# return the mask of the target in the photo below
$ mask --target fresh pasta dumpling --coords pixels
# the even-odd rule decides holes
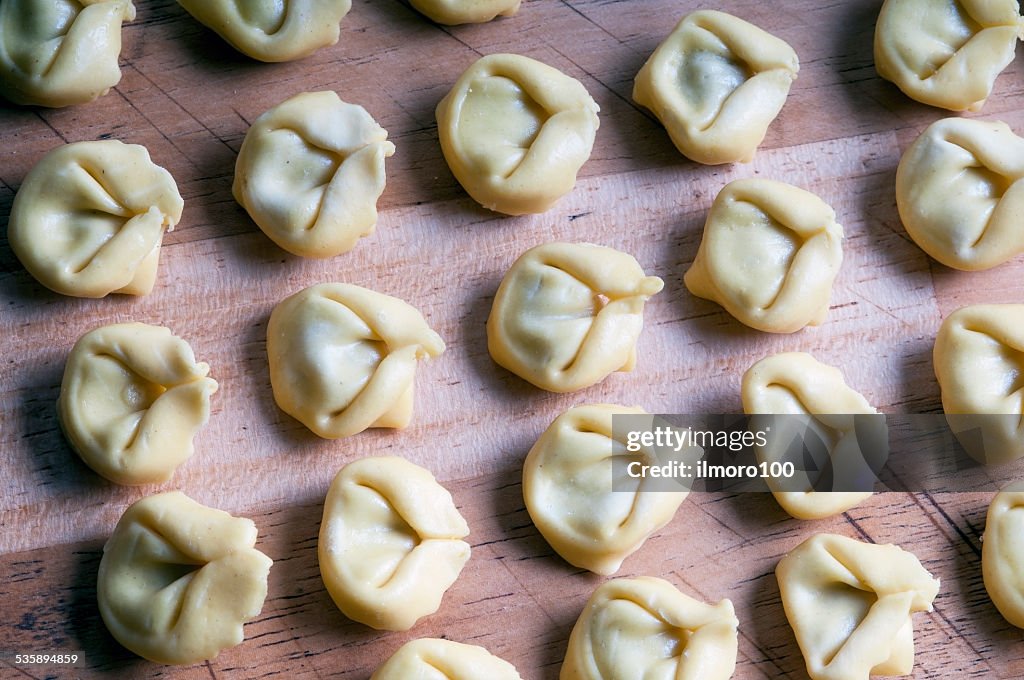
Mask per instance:
[[[152,661],[165,664],[191,664],[213,659],[219,652],[243,642],[243,624],[259,615],[267,595],[267,579],[273,561],[254,547],[258,530],[253,522],[198,503],[182,493],[175,491],[148,496],[133,504],[123,514],[106,545],[99,565],[96,594],[102,619],[113,636],[130,651]]]
[[[632,96],[637,103],[653,112],[665,127],[677,149],[691,160],[706,164],[719,164],[751,161],[769,126],[781,110],[799,70],[799,60],[794,50],[784,41],[737,17],[716,10],[698,10],[684,17],[644,65],[636,77]]]
[[[635,460],[651,466],[658,463],[657,454],[648,447],[637,452],[628,451],[620,433],[613,431],[613,415],[646,416],[646,425],[651,425],[653,417],[638,408],[601,404],[573,407],[555,419],[530,450],[523,466],[523,491],[526,508],[541,534],[560,556],[571,564],[606,576],[616,572],[625,558],[640,548],[649,536],[669,522],[687,495],[688,490],[648,490],[656,481],[650,477],[622,479],[623,488],[613,488],[614,458]],[[694,462],[702,451],[694,446]]]
[[[429,471],[399,457],[370,457],[343,466],[332,483],[326,498],[318,545],[319,567],[325,586],[339,609],[349,618],[377,629],[398,631],[409,630],[420,618],[436,611],[446,590],[454,583],[470,556],[470,545],[463,540],[469,533],[468,526],[456,508],[449,492],[440,485]]]
[[[565,658],[559,676],[559,680],[622,680],[628,678],[690,678],[704,680],[728,680],[734,673],[738,648],[738,623],[731,601],[724,599],[713,605],[696,600],[682,593],[670,583],[660,578],[643,576],[608,580],[597,588],[587,602],[571,633]]]
[[[885,0],[877,20],[874,41],[875,66],[880,76],[892,82],[910,97],[922,103],[955,111],[979,111],[992,90],[996,78],[1013,59],[1022,24],[1017,0]]]
[[[414,377],[418,361],[439,356],[445,349],[444,342],[429,326],[417,310],[402,300],[354,285],[339,283],[326,283],[309,287],[287,298],[274,307],[268,326],[267,345],[271,385],[278,406],[319,436],[330,439],[350,436],[371,427],[404,428],[412,418]]]
[[[453,174],[470,196],[485,208],[510,215],[544,212],[574,187],[577,173],[590,155],[599,123],[598,106],[580,82],[541,62],[515,54],[492,54],[480,58],[463,73],[436,109],[439,139],[445,159]]]
[[[951,429],[969,454],[982,463],[1001,464],[1020,458],[1024,453],[1024,394],[1020,388],[1020,377],[1024,372],[1024,304],[983,304],[963,307],[950,314],[940,325],[933,351],[934,371],[940,387],[943,409]]]
[[[501,658],[495,656],[482,647],[439,638],[420,638],[406,643],[375,671],[370,680],[408,680],[412,679],[435,680],[520,680],[520,676],[514,666]]]
[[[646,275],[632,256],[608,247],[578,243],[549,243],[532,248],[519,257],[505,275],[497,291],[487,323],[488,348],[495,362],[538,387],[553,392],[571,392],[597,383],[616,371],[632,371],[636,362],[636,344],[643,326],[643,311],[646,301],[661,290],[664,284],[660,278]]]
[[[512,16],[516,14],[521,4],[521,0],[410,0],[410,4],[418,11],[437,23],[448,25],[455,25],[471,23],[482,23],[490,21],[499,16]]]
[[[1024,251],[1024,233],[1019,226],[1019,217],[1024,210],[1024,138],[1016,136],[1004,122],[947,117],[930,125],[903,154],[898,167],[896,179],[896,196],[900,217],[909,235],[928,254],[945,265],[963,270],[988,269],[1004,262]]]
[[[694,295],[717,302],[739,321],[758,330],[779,333],[795,332],[809,325],[821,325],[827,316],[833,282],[841,265],[843,231],[831,207],[812,193],[782,182],[755,178],[736,180],[726,185],[717,196],[707,217],[701,242],[693,264],[684,276],[685,285]]]
[[[909,675],[913,670],[914,650],[912,613],[932,610],[932,603],[938,592],[939,582],[925,569],[914,555],[896,546],[866,543],[835,534],[816,534],[787,554],[777,565],[776,574],[786,616],[794,632],[811,680],[865,680],[874,675]]]
[[[49,151],[29,172],[15,197],[8,226],[8,238],[12,249],[25,268],[43,285],[58,293],[79,297],[100,298],[112,293],[146,295],[154,287],[162,237],[179,222],[184,204],[170,173],[153,163],[146,148],[113,140],[74,142]]]
[[[351,0],[178,0],[179,4],[196,19],[218,34],[236,49],[252,58],[266,62],[282,62],[304,58],[320,48],[336,44],[340,34],[339,24],[351,7]]]
[[[135,8],[130,0],[4,0],[0,5],[0,94],[16,104],[61,107],[89,102],[105,94],[120,81],[121,74],[118,61],[122,43],[121,23],[135,19]]]
[[[982,570],[985,587],[990,598],[1004,618],[1016,627],[1024,628],[1024,549],[1024,484],[1018,482],[1008,486],[995,495],[989,506],[982,545]]]
[[[105,478],[120,484],[137,485],[167,481],[178,466],[193,454],[193,438],[209,418],[211,396],[219,386],[209,375],[209,365],[196,361],[190,345],[166,328],[138,323],[124,323],[100,327],[85,334],[75,344],[66,363],[58,405],[58,414],[61,427],[72,447],[87,465]]]
[[[858,421],[857,414],[878,414],[863,396],[848,386],[839,370],[816,360],[810,354],[795,352],[772,355],[760,360],[748,369],[743,376],[741,392],[744,413],[757,416],[752,422],[752,429],[773,432],[764,446],[755,446],[755,452],[760,462],[792,460],[789,446],[795,440],[804,441],[807,433],[812,432],[827,448],[827,460],[816,460],[818,471],[828,470],[838,485],[870,484],[875,477],[863,452],[867,447],[873,455],[881,441],[887,442],[884,420],[877,420],[879,435],[868,442],[860,439],[865,436],[864,418]],[[873,495],[871,491],[833,491],[815,490],[816,479],[806,478],[806,489],[794,490],[798,480],[788,478],[781,489],[777,480],[770,477],[765,479],[779,504],[792,516],[801,519],[819,519],[843,512]],[[779,414],[779,419],[767,414]]]
[[[259,116],[246,135],[237,159],[233,189],[234,196],[261,229],[279,246],[296,255],[311,257],[331,257],[351,250],[359,239],[373,232],[377,218],[376,202],[385,187],[385,159],[394,153],[395,147],[387,138],[387,134],[362,106],[345,103],[332,91],[298,94]]]

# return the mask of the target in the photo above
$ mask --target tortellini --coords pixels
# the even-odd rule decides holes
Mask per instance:
[[[282,62],[303,58],[323,47],[334,45],[339,40],[341,20],[351,8],[351,0],[178,0],[179,4],[196,19],[218,34],[236,49],[252,58],[266,62]]]
[[[632,371],[636,362],[636,344],[643,325],[643,311],[646,300],[662,290],[664,283],[659,277],[646,276],[633,256],[610,248],[591,244],[549,243],[532,248],[520,256],[505,275],[497,291],[487,323],[488,348],[495,362],[538,387],[553,392],[570,392],[596,384],[615,371]]]
[[[925,252],[945,265],[963,270],[982,270],[1000,264],[1024,251],[1024,233],[1019,227],[1019,217],[1024,208],[1024,139],[1015,135],[1005,123],[958,118],[946,118],[930,125],[903,154],[896,175],[896,197],[901,219],[908,233]]]
[[[197,362],[189,345],[166,328],[138,323],[126,323],[100,327],[85,334],[75,344],[66,363],[58,404],[58,414],[62,430],[73,448],[87,465],[105,478],[120,484],[135,485],[165,482],[176,468],[193,454],[193,437],[209,419],[211,396],[219,386],[209,375],[209,365]]]
[[[599,123],[598,106],[580,82],[541,62],[515,54],[492,54],[481,58],[463,73],[436,109],[439,139],[444,156],[453,174],[470,196],[485,208],[510,215],[544,212],[574,187],[577,173],[590,155]]]
[[[485,678],[489,680],[520,680],[520,676],[514,666],[501,658],[495,656],[482,647],[439,638],[421,638],[406,643],[375,671],[370,680],[473,680]]]
[[[331,439],[350,436],[371,427],[404,428],[412,418],[414,380],[417,361],[441,355],[445,348],[444,342],[428,325],[416,309],[399,299],[349,284],[325,283],[307,288],[285,299],[274,308],[268,324],[267,346],[271,384],[275,400],[279,407],[321,437]]]
[[[914,654],[912,612],[932,611],[932,603],[938,592],[939,583],[920,563],[914,555],[896,546],[864,543],[836,534],[817,534],[803,542],[780,561],[776,569],[783,607],[805,660],[808,674],[812,680],[866,680],[873,675],[906,675],[912,673]]]
[[[555,419],[530,450],[523,466],[523,493],[527,510],[541,534],[561,557],[571,564],[606,576],[616,572],[625,558],[640,548],[648,537],[669,522],[687,495],[687,491],[647,490],[648,485],[657,483],[651,478],[629,479],[631,489],[613,489],[613,458],[618,457],[635,459],[649,465],[658,463],[657,454],[647,449],[631,454],[613,431],[613,414],[645,415],[643,409],[604,404],[573,407]]]
[[[436,611],[446,590],[453,584],[470,556],[470,545],[463,540],[469,533],[468,526],[456,508],[449,492],[437,483],[429,471],[398,457],[377,457],[358,460],[343,467],[333,481],[326,498],[318,545],[320,572],[329,593],[340,610],[349,618],[377,629],[397,631],[409,630],[420,618]]]
[[[757,178],[736,180],[726,185],[716,197],[705,223],[702,240],[692,266],[684,276],[685,285],[694,295],[717,302],[739,321],[758,330],[779,333],[791,333],[810,325],[821,325],[827,316],[832,285],[842,262],[842,227],[836,221],[833,209],[814,194],[785,183]]]
[[[296,255],[311,257],[329,257],[352,250],[359,238],[373,233],[377,218],[376,202],[385,187],[385,159],[394,153],[395,147],[387,139],[387,132],[360,106],[343,102],[334,91],[301,93],[262,114],[253,124],[243,142],[236,164],[233,194],[261,229],[279,246]]]
[[[712,680],[729,680],[735,669],[738,646],[738,622],[731,602],[725,598],[713,606],[690,598],[663,579],[650,577],[613,579],[595,589],[571,632],[566,656],[559,676],[560,680],[641,680],[645,678],[666,678]]]
[[[50,151],[31,169],[15,197],[8,226],[8,238],[13,251],[28,271],[43,285],[56,292],[71,296],[97,298],[113,293],[144,295],[153,290],[163,232],[172,230],[181,217],[183,202],[171,174],[153,163],[145,147],[107,140],[71,143]]]
[[[120,81],[121,75],[118,60],[122,44],[121,23],[135,19],[135,8],[130,0],[4,0],[0,5],[0,93],[11,101],[18,104],[60,107],[90,102],[105,94]]]
[[[813,432],[826,445],[828,460],[816,461],[818,470],[829,470],[839,486],[855,485],[861,479],[865,485],[875,477],[864,456],[865,444],[874,454],[877,442],[859,441],[856,414],[877,414],[864,397],[847,385],[838,369],[819,362],[809,354],[793,352],[769,356],[752,365],[743,376],[741,392],[744,412],[748,414],[782,414],[781,418],[755,418],[759,431],[769,427],[772,434],[765,446],[754,446],[761,462],[789,459],[787,450],[794,436],[803,439],[806,430]],[[815,479],[807,479],[807,490],[795,491],[788,485],[796,483],[787,479],[785,491],[769,477],[767,481],[778,503],[792,516],[801,519],[819,519],[843,512],[873,495],[871,491],[815,491]],[[879,420],[883,436],[885,423]],[[806,419],[793,417],[807,415]]]
[[[969,454],[984,463],[999,464],[1014,460],[1024,455],[1024,393],[1021,389],[1021,376],[1024,372],[1024,304],[988,304],[967,306],[956,310],[944,320],[937,334],[933,352],[934,371],[941,390],[942,405],[949,425]]]
[[[982,570],[986,591],[998,610],[1007,621],[1020,628],[1024,628],[1024,485],[1018,482],[1000,491],[992,500],[988,511],[982,548]]]
[[[978,111],[991,93],[996,77],[1013,60],[1018,36],[1022,29],[1017,0],[885,0],[876,25],[874,41],[875,66],[880,76],[894,83],[906,94],[919,102],[955,111]]]
[[[751,161],[769,126],[780,112],[799,70],[799,60],[793,49],[786,42],[743,20],[721,11],[699,10],[685,16],[644,65],[636,77],[632,96],[637,103],[652,111],[665,127],[677,149],[691,160],[706,164],[719,164]]]
[[[191,664],[212,659],[221,651],[237,645],[243,641],[243,624],[259,615],[267,595],[267,579],[273,561],[254,547],[258,531],[251,520],[232,516],[221,510],[205,507],[178,491],[151,495],[127,508],[106,544],[98,571],[97,598],[102,619],[113,636],[130,651],[154,662],[168,664]]]
[[[410,0],[410,4],[417,10],[435,22],[447,25],[455,25],[471,23],[482,23],[490,21],[499,16],[512,16],[516,14],[521,4],[521,0]]]

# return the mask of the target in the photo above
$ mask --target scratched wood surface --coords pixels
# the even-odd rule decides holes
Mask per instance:
[[[15,190],[42,153],[66,141],[111,138],[143,144],[175,177],[187,204],[181,225],[165,238],[157,289],[146,298],[72,299],[47,292],[20,267],[0,230],[0,598],[0,677],[320,677],[367,678],[379,662],[412,636],[440,636],[483,645],[514,663],[526,679],[556,679],[569,632],[588,594],[602,579],[567,566],[541,540],[522,506],[521,461],[537,435],[570,405],[599,401],[638,404],[654,412],[739,412],[739,376],[754,360],[778,350],[804,350],[843,368],[849,382],[885,412],[916,413],[940,410],[929,354],[940,319],[962,303],[1020,301],[1021,260],[970,275],[935,265],[907,239],[895,212],[893,183],[899,155],[920,130],[945,113],[912,102],[874,74],[870,45],[879,0],[841,2],[725,0],[718,5],[787,39],[801,57],[800,77],[753,164],[705,168],[678,156],[661,127],[630,102],[633,75],[682,14],[701,5],[690,0],[526,0],[518,16],[484,25],[441,29],[396,0],[356,0],[337,45],[291,64],[258,64],[234,52],[169,0],[138,0],[139,18],[124,28],[123,80],[110,94],[91,104],[57,111],[0,105],[0,225],[6,223]],[[209,424],[196,439],[196,454],[164,487],[257,521],[262,549],[275,560],[266,606],[241,645],[198,667],[166,668],[139,659],[120,647],[104,629],[95,606],[95,576],[103,542],[127,504],[159,488],[123,488],[103,481],[75,458],[58,431],[54,407],[66,353],[78,336],[97,325],[130,320],[163,324],[187,339],[220,383]],[[773,570],[780,556],[817,530],[910,548],[943,583],[933,614],[916,615],[917,678],[1015,678],[1024,675],[1022,632],[1004,623],[985,596],[978,564],[988,494],[883,494],[836,518],[809,523],[789,519],[767,495],[692,494],[669,525],[626,562],[619,575],[659,574],[700,599],[732,598],[741,623],[738,678],[807,678],[800,655],[782,612]],[[446,353],[417,373],[415,422],[403,432],[371,431],[343,441],[321,441],[274,407],[263,342],[270,308],[289,293],[326,279],[352,282],[402,297],[417,306],[449,345]],[[400,454],[429,468],[449,487],[472,529],[473,557],[437,613],[406,634],[380,633],[348,621],[334,608],[319,579],[315,547],[324,493],[339,466],[372,454]],[[230,196],[234,160],[249,121],[296,92],[329,88],[369,109],[395,141],[377,232],[349,253],[327,261],[305,261],[282,252],[260,233]],[[487,212],[464,196],[438,150],[433,108],[462,70],[481,54],[513,50],[542,60],[581,80],[601,106],[601,130],[575,191],[544,215],[512,219]],[[649,305],[637,369],[570,396],[543,393],[494,365],[486,351],[484,320],[504,269],[527,247],[554,239],[589,241],[626,249],[667,286]],[[826,325],[785,337],[745,329],[715,305],[688,295],[680,279],[696,252],[706,209],[727,180],[754,175],[784,180],[813,190],[833,205],[846,231],[845,256]],[[983,114],[1024,132],[1024,61],[1003,73]],[[60,651],[81,654],[74,668],[14,666],[12,654]]]

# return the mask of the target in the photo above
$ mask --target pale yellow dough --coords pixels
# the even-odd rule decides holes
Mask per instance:
[[[1021,389],[1020,377],[1024,372],[1024,304],[986,304],[966,306],[955,311],[944,320],[937,334],[933,352],[934,371],[941,390],[942,404],[948,423],[969,454],[984,463],[1002,464],[1024,456],[1024,393]]]
[[[490,21],[499,16],[514,16],[520,8],[521,0],[410,0],[410,4],[417,10],[435,22],[447,25],[455,25],[471,23],[482,23]]]
[[[333,481],[326,497],[318,544],[320,572],[327,589],[339,609],[349,618],[379,630],[405,631],[423,617],[438,610],[443,595],[455,581],[470,556],[470,545],[463,540],[469,533],[468,526],[456,508],[451,496],[427,470],[398,457],[374,457],[361,459],[343,467]]]
[[[406,427],[412,418],[414,377],[418,361],[439,356],[445,349],[444,342],[428,325],[416,309],[399,299],[350,284],[326,283],[307,288],[285,299],[274,308],[268,324],[267,345],[271,383],[275,400],[280,408],[321,437],[331,439],[350,436],[371,427],[400,428]]]
[[[340,34],[339,24],[351,7],[351,0],[178,0],[179,4],[196,19],[218,34],[236,49],[252,58],[266,62],[281,62],[304,58],[320,48],[336,44]]]
[[[71,446],[87,465],[103,477],[120,484],[137,485],[163,482],[169,479],[177,467],[193,454],[193,437],[209,419],[211,396],[219,386],[208,374],[209,365],[197,362],[189,345],[166,328],[138,323],[125,323],[100,327],[85,334],[77,341],[67,359],[58,402],[59,422]]]
[[[646,486],[653,481],[647,478],[631,480],[633,489],[612,491],[613,457],[639,460],[648,465],[658,464],[657,454],[649,449],[631,453],[613,431],[613,414],[647,415],[641,408],[604,404],[594,404],[571,408],[556,418],[531,448],[523,466],[523,492],[526,508],[540,533],[561,557],[571,564],[604,575],[615,573],[625,558],[640,548],[648,537],[669,522],[687,495],[686,491],[647,491]]]
[[[636,77],[632,96],[637,103],[653,112],[665,127],[677,149],[691,160],[706,164],[719,164],[751,161],[769,126],[780,112],[799,70],[799,60],[794,50],[786,42],[743,20],[721,11],[699,10],[685,16],[649,58]]]
[[[940,582],[924,569],[916,557],[894,545],[868,544],[835,534],[817,534],[802,543],[779,562],[776,572],[785,613],[794,632],[812,680],[866,680],[873,675],[906,675],[912,673],[914,652],[912,613],[931,610]]]
[[[862,453],[854,414],[877,414],[876,410],[861,395],[846,384],[839,369],[819,362],[809,354],[794,352],[773,355],[760,360],[746,371],[742,380],[741,394],[744,412],[748,414],[785,414],[781,419],[766,415],[751,420],[751,429],[763,431],[770,427],[767,447],[754,446],[758,460],[768,462],[787,459],[786,450],[794,435],[801,436],[803,427],[815,433],[827,445],[834,478],[848,480],[874,477]],[[779,490],[769,477],[768,484],[780,506],[793,517],[800,519],[818,519],[844,512],[872,495],[872,491],[814,491],[814,479],[807,479],[807,491]],[[807,419],[793,419],[792,415],[806,415]],[[820,470],[830,461],[819,461]]]
[[[996,78],[1013,59],[1017,41],[1022,29],[1017,0],[886,0],[879,14],[874,37],[874,60],[879,75],[895,84],[908,96],[922,103],[955,111],[980,109],[991,92]]]
[[[995,495],[989,507],[982,546],[982,570],[985,586],[991,600],[1006,620],[1018,628],[1024,628],[1024,484],[1018,482],[1008,486]]]
[[[13,251],[28,271],[42,284],[55,292],[77,297],[100,298],[112,293],[146,295],[154,286],[163,232],[172,230],[181,217],[183,203],[171,174],[153,163],[145,147],[109,140],[80,142],[60,146],[46,154],[29,172],[15,197],[8,226],[8,238]]]
[[[135,8],[130,0],[4,0],[0,5],[0,93],[11,101],[18,104],[60,107],[89,102],[105,94],[120,81],[121,75],[118,60],[122,44],[121,23],[135,19]]]
[[[758,330],[779,333],[795,332],[809,325],[821,325],[827,316],[832,285],[841,265],[843,231],[831,207],[812,193],[785,183],[763,179],[740,179],[727,184],[716,197],[705,223],[702,240],[692,266],[685,274],[684,281],[691,294],[717,302],[739,321]]]
[[[246,135],[236,162],[233,195],[265,234],[281,247],[296,255],[321,258],[334,256],[352,250],[359,238],[373,233],[377,218],[376,202],[385,187],[385,158],[394,154],[395,146],[386,139],[388,135],[361,106],[345,103],[332,91],[297,94],[258,117]]]
[[[712,606],[687,596],[662,578],[642,577],[609,580],[596,589],[585,606],[570,635],[567,653],[560,672],[559,680],[645,680],[651,678],[674,678],[680,680],[729,680],[735,669],[738,646],[738,623],[731,601],[725,598]]]
[[[375,671],[370,680],[520,680],[521,677],[513,665],[489,652],[485,648],[438,638],[419,638],[406,643]]]
[[[636,344],[643,326],[643,308],[648,299],[663,289],[661,278],[646,275],[632,256],[607,247],[578,243],[549,243],[532,248],[519,257],[505,275],[497,291],[487,323],[488,349],[495,362],[538,387],[553,392],[571,392],[596,384],[615,371],[632,371],[636,362]]]
[[[1020,216],[1024,210],[1024,139],[1015,135],[1004,122],[948,118],[931,124],[904,153],[898,167],[896,179],[896,199],[901,219],[908,233],[925,252],[945,265],[963,270],[978,270],[991,268],[1008,260],[1024,251],[1024,231],[1020,227]]]
[[[598,106],[580,82],[541,62],[515,54],[493,54],[481,58],[463,73],[436,109],[439,139],[444,156],[453,174],[471,197],[487,209],[511,215],[544,212],[573,188],[578,171],[590,155],[599,123]]]
[[[219,652],[243,642],[243,624],[259,615],[267,595],[267,579],[273,561],[254,547],[258,529],[250,519],[233,517],[224,511],[203,506],[182,493],[175,491],[149,496],[133,504],[124,513],[105,546],[98,573],[97,598],[103,622],[118,642],[134,653],[154,662],[168,664],[191,664],[213,659]]]

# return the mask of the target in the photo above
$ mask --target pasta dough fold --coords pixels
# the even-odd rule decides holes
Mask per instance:
[[[955,118],[946,118],[930,125],[904,153],[897,168],[896,197],[901,220],[911,238],[929,255],[945,265],[963,270],[988,269],[1004,262],[1024,251],[1024,234],[1019,227],[1019,217],[1024,211],[1024,139],[1018,136],[1003,122]]]
[[[560,680],[641,680],[645,678],[676,678],[682,680],[729,680],[735,669],[738,646],[737,630],[738,622],[731,602],[727,598],[711,605],[689,598],[664,579],[642,576],[607,581],[596,589],[585,606],[570,635],[566,657],[559,675]]]
[[[685,285],[694,295],[717,302],[739,321],[758,330],[780,333],[796,332],[808,325],[820,325],[826,318],[832,286],[842,261],[842,226],[836,222],[833,209],[814,194],[785,183],[757,178],[736,180],[726,185],[716,197],[705,223],[702,240],[693,263],[684,276]]]
[[[665,127],[678,150],[692,160],[706,164],[718,164],[751,161],[769,126],[780,112],[799,70],[798,56],[786,42],[743,20],[721,11],[699,10],[684,17],[636,75],[632,97],[637,103],[652,111]]]
[[[864,543],[836,534],[816,534],[802,543],[779,562],[776,573],[786,616],[795,634],[812,680],[867,680],[872,675],[906,675],[912,672],[914,651],[912,613],[930,610],[940,584],[922,566],[914,555],[896,546]]]
[[[193,454],[193,437],[209,419],[211,396],[219,387],[208,375],[209,365],[196,362],[190,345],[166,328],[138,323],[126,323],[100,327],[85,334],[76,343],[67,360],[58,403],[59,422],[71,446],[87,465],[103,477],[120,484],[135,485],[165,482],[176,468]]]
[[[404,428],[412,418],[414,378],[417,362],[443,353],[445,345],[416,309],[399,299],[349,284],[325,283],[307,288],[285,299],[274,308],[268,324],[267,346],[272,390],[278,406],[319,436],[332,439],[350,436],[371,427]]]
[[[340,33],[339,23],[351,8],[351,0],[178,0],[179,4],[198,21],[214,31],[237,50],[255,59],[267,62],[279,62],[295,60],[308,56],[319,49],[337,43]]]
[[[638,262],[628,254],[604,246],[570,243],[549,243],[529,249],[515,261],[499,285],[487,323],[488,349],[495,362],[538,387],[553,392],[570,392],[596,384],[615,371],[632,371],[636,362],[636,344],[643,325],[643,311],[646,301],[661,290],[664,284],[660,278],[645,275]]]
[[[968,453],[984,464],[1002,464],[1024,456],[1024,392],[1021,388],[1020,376],[1024,373],[1024,304],[991,304],[966,306],[955,311],[944,320],[938,332],[933,351],[934,371],[940,387],[943,409],[950,427]]]
[[[436,611],[446,590],[454,583],[470,555],[470,546],[462,539],[470,533],[468,527],[456,508],[449,492],[439,485],[429,471],[398,457],[377,457],[358,460],[343,467],[332,483],[326,498],[318,545],[320,571],[328,592],[341,611],[350,618],[377,629],[400,631],[408,630],[422,617]]]
[[[444,156],[453,174],[470,196],[485,208],[510,215],[544,212],[574,187],[577,173],[590,155],[599,123],[598,106],[580,82],[541,62],[515,54],[492,54],[481,58],[462,74],[451,90],[439,103],[436,110],[439,139]]]
[[[491,680],[521,680],[514,666],[479,646],[465,644],[438,638],[420,638],[406,643],[375,671],[370,680],[409,680],[413,678],[425,680],[474,680],[480,678]]]
[[[990,598],[1004,618],[1016,627],[1024,628],[1024,530],[1024,484],[1018,482],[1008,486],[995,495],[989,506],[982,545],[982,571],[986,590]]]
[[[309,257],[330,257],[352,250],[359,238],[372,234],[377,220],[376,202],[385,187],[385,158],[394,154],[395,146],[386,140],[387,134],[361,106],[345,103],[333,91],[301,93],[262,114],[253,124],[243,142],[236,164],[233,194],[264,233],[282,248],[294,254]]]
[[[838,369],[819,362],[807,353],[778,353],[762,359],[750,367],[743,376],[741,392],[744,411],[747,415],[758,414],[751,421],[751,430],[772,432],[766,446],[755,446],[755,452],[760,462],[791,460],[787,449],[795,437],[804,442],[811,433],[826,446],[827,460],[815,460],[817,471],[829,473],[840,486],[853,485],[856,480],[864,480],[865,485],[876,477],[865,459],[864,450],[866,444],[874,450],[878,440],[888,441],[884,420],[879,420],[871,442],[859,440],[865,433],[859,430],[855,414],[878,414],[864,397],[847,385]],[[780,506],[794,517],[801,519],[819,519],[846,511],[871,496],[872,491],[815,491],[816,475],[806,476],[806,490],[790,490],[796,480],[786,479],[786,489],[780,489],[778,481],[769,476],[766,481]],[[780,419],[766,414],[783,414]],[[793,418],[801,414],[808,418]]]
[[[516,14],[521,4],[521,0],[410,0],[410,4],[418,11],[437,23],[448,25],[457,25],[471,23],[482,23],[490,21],[499,16],[512,16]]]
[[[181,217],[183,202],[170,173],[153,163],[145,147],[108,140],[71,143],[50,151],[32,168],[16,194],[8,226],[8,236],[12,249],[25,267],[40,283],[56,292],[71,296],[97,298],[113,293],[144,295],[153,290],[163,232],[172,230]]]
[[[267,594],[267,580],[272,561],[254,547],[258,531],[250,519],[232,517],[228,513],[202,505],[176,490],[143,498],[126,510],[106,544],[98,571],[97,596],[102,619],[115,638],[129,650],[154,662],[168,664],[190,664],[212,659],[221,651],[243,641],[243,624],[260,613]]]
[[[636,460],[648,465],[658,464],[657,453],[646,448],[631,454],[613,431],[613,415],[618,414],[646,415],[642,409],[605,404],[573,407],[556,418],[529,451],[523,469],[523,495],[530,517],[542,535],[561,557],[575,566],[605,575],[616,572],[625,558],[640,548],[649,536],[669,522],[687,495],[687,491],[648,490],[647,486],[656,482],[648,478],[616,480],[622,485],[613,487],[613,458]],[[702,452],[699,447],[692,447],[697,459]],[[646,420],[653,424],[653,415]]]
[[[135,19],[135,8],[130,0],[5,0],[0,5],[0,93],[16,104],[62,107],[90,102],[105,94],[121,80],[118,60],[122,44],[121,23]]]
[[[879,14],[874,37],[874,56],[876,69],[881,77],[894,83],[906,94],[919,102],[955,111],[979,111],[989,95],[999,74],[1013,59],[1022,24],[1017,0],[886,0]]]

